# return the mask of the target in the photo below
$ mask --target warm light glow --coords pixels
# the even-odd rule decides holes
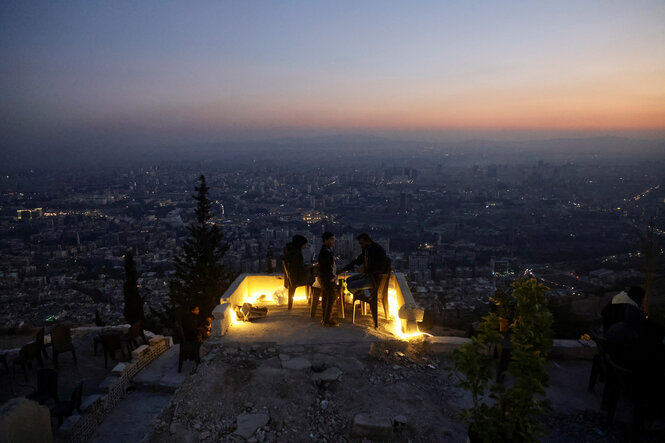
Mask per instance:
[[[249,276],[247,283],[249,287],[247,296],[243,299],[239,298],[232,302],[241,304],[248,303],[258,306],[274,306],[279,304],[284,306],[288,301],[288,292],[283,286],[283,281],[278,278],[270,276]],[[386,326],[387,330],[397,337],[402,340],[408,340],[413,338],[423,336],[422,332],[405,333],[402,329],[402,321],[399,317],[399,306],[398,289],[393,286],[397,283],[393,276],[391,284],[394,285],[388,289],[388,317]],[[307,299],[305,287],[301,286],[296,289],[293,300],[297,303],[305,303]],[[231,324],[235,326],[239,326],[246,323],[235,313],[231,317]],[[283,295],[280,300],[272,295],[279,290]],[[227,300],[231,301],[234,295],[229,295]],[[348,291],[344,291],[347,296],[351,295]]]
[[[389,288],[388,293],[389,317],[392,318],[392,331],[394,335],[398,336],[401,340],[406,340],[417,337],[419,337],[423,334],[421,332],[407,333],[403,333],[401,325],[401,321],[399,317],[399,308],[397,300],[397,291],[393,288]]]

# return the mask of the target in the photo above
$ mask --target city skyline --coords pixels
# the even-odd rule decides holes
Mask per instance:
[[[93,144],[153,145],[347,133],[435,139],[486,137],[534,137],[624,135],[662,139],[665,126],[665,5],[652,0],[634,3],[564,2],[549,4],[491,2],[455,5],[426,2],[415,5],[402,2],[322,3],[214,2],[197,4],[144,2],[103,4],[82,2],[57,3],[37,2],[4,3],[0,8],[0,75],[2,146],[7,149]]]

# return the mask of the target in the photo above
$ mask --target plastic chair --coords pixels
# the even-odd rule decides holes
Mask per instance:
[[[126,335],[122,337],[123,342],[126,343],[128,351],[131,353],[131,351],[139,346],[139,337],[143,342],[143,344],[150,344],[145,336],[144,331],[142,326],[143,322],[140,320],[132,324]]]
[[[384,311],[384,316],[387,321],[388,317],[388,294],[391,275],[392,277],[392,272],[389,272],[385,274],[380,274],[379,279],[379,284],[377,290],[378,296],[380,297]]]
[[[119,350],[122,354],[123,360],[125,357],[122,338],[119,334],[106,334],[99,336],[103,348],[104,354],[105,369],[107,367],[108,355],[115,359],[116,353]]]
[[[369,301],[361,298],[356,298],[356,295],[354,295],[352,303],[352,324],[355,324],[356,310],[356,303],[358,303],[361,309],[361,313],[362,315],[366,315],[366,307]]]
[[[373,322],[375,328],[378,328],[378,299],[381,298],[384,311],[385,318],[388,319],[388,292],[391,272],[383,274],[380,274],[372,276],[373,280],[373,287],[371,291],[371,295],[367,303],[369,304],[372,315]],[[355,298],[354,303],[355,305]],[[354,313],[355,315],[355,308]]]
[[[286,287],[288,291],[288,310],[292,310],[294,295],[296,290],[298,286],[293,286],[292,282],[286,261],[282,259],[282,265],[284,272],[284,287]],[[311,301],[312,285],[300,285],[305,287],[305,289],[308,301]]]
[[[45,336],[45,330],[43,326],[37,333],[35,338],[35,342],[39,348],[40,352],[42,352],[45,358],[48,358],[48,355],[45,342],[44,340]]]
[[[23,371],[25,380],[28,381],[27,370],[26,368],[32,369],[32,361],[36,360],[42,369],[44,365],[41,355],[41,352],[37,343],[29,343],[23,346],[19,352],[19,355],[12,361],[12,378],[15,377],[16,366],[21,366]]]
[[[70,399],[62,402],[58,402],[51,410],[51,416],[57,417],[59,425],[62,425],[64,418],[72,415],[75,409],[80,413],[82,413],[80,409],[82,400],[82,394],[83,384],[79,383],[72,393]]]
[[[53,349],[53,361],[54,367],[58,368],[58,354],[68,352],[72,353],[74,364],[77,364],[75,349],[72,342],[70,327],[60,325],[55,328],[51,331],[51,341]]]
[[[58,373],[56,370],[48,368],[43,368],[38,370],[37,375],[37,389],[32,393],[26,396],[29,399],[37,401],[41,404],[47,403],[52,398],[55,404],[59,403],[58,390]]]

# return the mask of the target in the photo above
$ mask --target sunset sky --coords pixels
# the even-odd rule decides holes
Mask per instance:
[[[425,1],[411,2],[373,1],[153,1],[2,1],[0,5],[0,143],[7,146],[90,143],[101,140],[122,143],[174,143],[322,134],[357,133],[441,137],[451,134],[485,134],[512,133],[665,134],[665,1]]]

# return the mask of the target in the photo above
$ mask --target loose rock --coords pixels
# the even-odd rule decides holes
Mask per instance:
[[[282,367],[285,368],[299,370],[308,369],[312,366],[310,361],[302,357],[297,357],[289,360],[282,361]]]
[[[259,427],[266,425],[269,422],[270,418],[267,414],[242,414],[237,417],[237,427],[234,433],[246,439],[249,439]]]
[[[312,379],[315,381],[333,381],[338,380],[341,375],[342,375],[342,371],[338,368],[334,367],[330,367],[323,371],[324,372],[316,373],[312,374]]]
[[[393,429],[391,420],[386,417],[372,414],[370,413],[360,413],[355,415],[351,432],[353,436],[360,437],[365,437],[373,439],[388,439],[392,438]]]

